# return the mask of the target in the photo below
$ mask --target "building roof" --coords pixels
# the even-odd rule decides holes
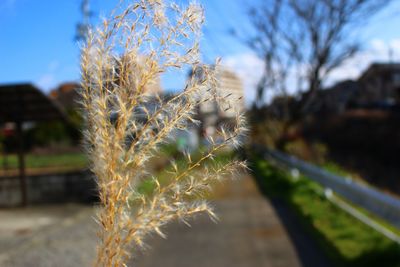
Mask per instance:
[[[0,85],[0,122],[35,121],[66,120],[63,110],[53,101],[37,88],[31,84],[16,84]]]
[[[78,91],[80,87],[80,84],[72,82],[68,82],[60,85],[55,89],[50,92],[49,97],[67,111],[71,109],[76,109],[80,108],[79,99],[80,101],[81,97]]]
[[[395,71],[400,71],[400,63],[373,63],[362,73],[359,79],[361,81],[365,80],[367,78],[371,75],[378,73],[390,72]]]

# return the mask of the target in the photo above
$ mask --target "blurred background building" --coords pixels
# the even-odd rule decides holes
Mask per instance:
[[[358,95],[359,98],[358,101],[361,104],[372,104],[372,103],[384,105],[392,105],[396,103],[399,104],[400,102],[400,63],[391,63],[374,63],[369,66],[361,75],[358,81],[363,89]]]
[[[202,133],[202,136],[213,135],[216,128],[224,124],[234,121],[237,112],[243,112],[245,109],[244,96],[243,98],[244,92],[243,85],[241,80],[233,71],[226,67],[213,65],[204,67],[212,69],[209,71],[215,71],[215,76],[217,83],[215,88],[203,88],[202,94],[208,95],[208,90],[217,90],[216,94],[219,98],[218,100],[211,97],[205,102],[199,104],[198,111],[198,115],[201,122],[200,132]],[[196,70],[196,72],[189,75],[190,80],[194,74],[195,81],[201,81],[205,70],[202,68]]]

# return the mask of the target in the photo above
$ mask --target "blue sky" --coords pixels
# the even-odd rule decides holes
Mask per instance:
[[[33,82],[46,92],[58,84],[65,81],[77,81],[79,77],[78,57],[79,53],[78,46],[74,40],[76,23],[80,20],[81,15],[79,9],[81,0],[0,0],[0,84],[22,82]],[[197,0],[205,7],[206,17],[202,47],[205,62],[210,62],[216,57],[221,56],[224,62],[238,73],[244,81],[247,99],[252,97],[252,87],[259,76],[262,63],[256,56],[238,41],[227,33],[232,26],[243,32],[250,30],[246,20],[244,4],[262,0]],[[388,60],[388,47],[392,47],[395,60],[400,60],[400,1],[397,0],[375,17],[371,21],[360,34],[363,38],[365,51],[355,59],[348,62],[348,66],[341,69],[332,79],[337,79],[356,76],[370,61]],[[96,16],[107,14],[117,0],[91,0],[92,9]],[[183,78],[177,79],[170,75],[163,80],[163,87],[169,90],[176,90],[181,84]],[[188,0],[179,0],[184,3]]]

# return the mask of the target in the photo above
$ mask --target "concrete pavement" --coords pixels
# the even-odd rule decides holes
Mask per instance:
[[[169,237],[165,240],[156,236],[148,240],[149,248],[137,254],[128,266],[155,267],[267,267],[295,267],[302,266],[301,260],[288,234],[273,207],[258,191],[250,176],[231,182],[219,187],[211,200],[221,221],[215,224],[206,216],[202,215],[191,221],[191,227],[175,222],[170,224],[164,231]],[[93,221],[94,208],[88,206],[69,205],[61,206],[29,208],[24,210],[0,210],[0,266],[8,267],[37,266],[52,266],[63,267],[90,266],[94,256],[96,240],[96,225]]]

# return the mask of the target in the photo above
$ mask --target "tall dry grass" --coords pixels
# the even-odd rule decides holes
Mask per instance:
[[[153,232],[165,238],[162,227],[169,222],[176,219],[186,222],[189,217],[201,212],[205,212],[215,219],[215,215],[207,202],[201,199],[202,193],[209,191],[212,183],[228,174],[232,174],[245,165],[239,161],[232,161],[226,164],[210,167],[205,166],[205,162],[213,158],[217,152],[227,147],[237,147],[241,136],[245,130],[243,116],[238,113],[233,127],[218,130],[218,142],[209,136],[210,146],[195,161],[187,153],[185,168],[172,163],[173,168],[169,182],[162,184],[148,172],[148,161],[159,153],[159,146],[169,141],[177,129],[186,129],[197,122],[195,118],[198,105],[208,101],[217,101],[220,109],[231,109],[234,105],[227,100],[218,88],[218,82],[214,77],[215,68],[200,64],[199,41],[204,15],[200,6],[191,4],[185,8],[159,0],[143,0],[132,4],[121,3],[101,25],[89,33],[87,42],[82,49],[81,67],[82,77],[82,88],[81,92],[86,124],[84,133],[92,170],[97,178],[100,194],[101,205],[97,218],[100,227],[99,234],[99,242],[95,266],[124,266],[136,250],[144,246],[145,237]],[[150,97],[146,90],[159,80],[159,76],[175,69],[184,69],[189,66],[195,74],[200,68],[202,75],[192,75],[181,92],[168,100],[158,96]],[[153,194],[141,194],[138,188],[141,183],[151,179],[155,185]],[[202,168],[201,176],[195,175]]]

